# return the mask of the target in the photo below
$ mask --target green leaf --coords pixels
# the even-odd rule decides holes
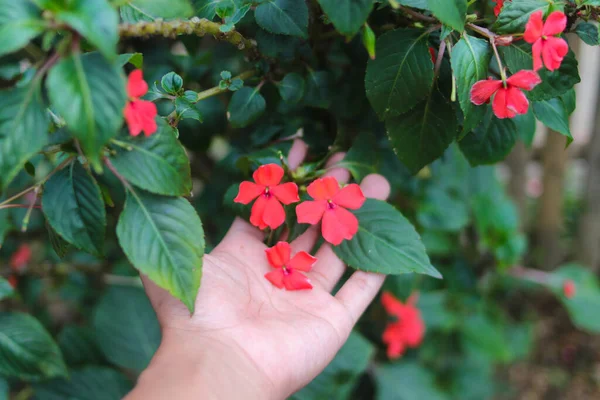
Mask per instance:
[[[161,336],[159,324],[154,311],[142,288],[119,286],[115,286],[108,289],[95,308],[93,315],[93,322],[99,346],[108,360],[121,367],[134,370],[139,372],[146,368],[160,343]]]
[[[0,0],[0,56],[16,51],[25,46],[33,39],[44,31],[46,25],[41,16],[41,11],[29,0]]]
[[[460,106],[464,114],[463,129],[464,134],[470,132],[481,120],[485,114],[486,107],[477,107],[471,102],[470,95],[470,91],[473,85],[478,81],[487,79],[488,75],[488,66],[491,56],[491,50],[488,41],[470,36],[465,33],[459,41],[453,47],[451,59],[452,69],[455,76]]]
[[[549,100],[532,102],[533,111],[536,118],[545,125],[551,129],[567,137],[567,144],[570,144],[573,140],[569,126],[569,116],[561,98],[555,98]]]
[[[91,175],[83,167],[79,162],[74,162],[52,176],[44,186],[42,201],[43,211],[51,226],[61,237],[78,248],[95,255],[103,256],[104,239],[106,227],[106,216],[104,204],[99,186]]]
[[[46,144],[49,121],[45,110],[46,106],[43,99],[39,80],[35,79],[25,86],[20,86],[8,90],[0,91],[0,192],[2,192],[14,178],[26,162]]]
[[[13,225],[11,217],[11,213],[10,213],[5,210],[4,212],[0,212],[0,248],[1,250],[5,238],[11,231],[15,229],[14,225]],[[6,199],[1,196],[0,197],[1,201]]]
[[[304,38],[308,37],[308,23],[309,15],[308,8],[305,1],[291,0],[269,0],[257,6],[255,13],[255,18],[258,25],[271,33],[295,36]]]
[[[281,96],[283,100],[287,103],[291,104],[295,104],[299,102],[302,98],[304,94],[304,90],[305,84],[303,77],[297,73],[288,73],[278,85],[278,89]]]
[[[361,182],[365,176],[377,172],[376,167],[379,161],[376,149],[378,147],[375,135],[371,132],[363,132],[354,140],[352,146],[348,151],[341,162],[337,163],[340,167],[348,169],[357,182]]]
[[[323,11],[339,32],[346,36],[350,37],[356,34],[367,19],[373,6],[373,0],[318,0]]]
[[[363,45],[367,51],[371,59],[376,59],[376,38],[375,34],[368,24],[365,23],[362,32],[362,41]]]
[[[111,161],[119,173],[134,185],[145,190],[153,193],[171,196],[185,196],[191,193],[192,185],[189,161],[183,147],[176,138],[172,127],[168,126],[161,126],[160,131],[148,137],[130,137],[122,138],[123,145],[114,147],[116,154],[111,157]]]
[[[0,300],[10,297],[13,295],[14,291],[12,287],[8,281],[2,277],[0,277]]]
[[[308,74],[306,78],[305,93],[303,100],[303,103],[307,106],[328,109],[331,104],[331,96],[332,84],[329,72],[327,71],[317,71],[309,70]]]
[[[243,88],[235,92],[232,97],[228,106],[229,120],[231,124],[234,128],[240,128],[248,126],[257,120],[264,112],[266,108],[266,103],[264,97],[259,92],[260,88],[243,87]]]
[[[105,359],[97,342],[97,338],[94,331],[91,328],[74,325],[67,325],[60,333],[57,339],[65,360],[69,366],[76,366],[88,364],[99,365],[105,363]]]
[[[433,374],[428,370],[414,362],[408,361],[404,361],[400,363],[386,364],[375,369],[375,379],[377,391],[376,400],[382,400],[450,400],[437,386]]]
[[[494,361],[501,362],[506,362],[510,360],[511,355],[507,340],[501,329],[501,325],[490,320],[488,317],[481,314],[476,314],[465,319],[461,325],[464,344],[477,353],[485,355],[489,357]]]
[[[600,44],[600,37],[597,25],[591,23],[585,22],[580,22],[575,28],[575,33],[587,44],[591,46],[595,46]]]
[[[10,398],[10,386],[8,382],[5,378],[1,377],[0,378],[0,400],[9,400]]]
[[[194,11],[189,0],[129,0],[126,5],[121,7],[120,12],[123,22],[128,23],[135,23],[141,21],[153,21],[157,19],[175,19],[179,18],[184,19],[193,15]]]
[[[445,24],[460,32],[463,32],[467,10],[467,0],[427,0],[428,5],[435,17]]]
[[[450,190],[445,190],[438,186],[430,186],[425,194],[425,197],[418,207],[417,214],[417,220],[425,228],[438,231],[446,231],[457,232],[464,228],[469,222],[469,210],[465,201]]]
[[[512,119],[515,123],[517,131],[521,140],[525,143],[528,148],[532,146],[536,130],[536,121],[535,117],[533,113],[533,107],[530,107],[526,114],[521,114],[517,115]]]
[[[117,56],[116,64],[121,67],[124,67],[128,62],[138,69],[143,69],[143,53],[124,53],[126,54],[121,54]]]
[[[359,377],[365,372],[375,351],[374,346],[366,339],[357,332],[352,332],[348,339],[331,362],[311,383],[291,397],[291,400],[345,400],[350,398],[353,388],[357,385]]]
[[[524,32],[526,24],[533,13],[541,9],[544,15],[549,11],[550,4],[547,0],[520,0],[518,1],[510,1],[505,2],[494,26],[494,32],[501,33],[511,33]]]
[[[27,381],[34,381],[57,377],[66,377],[68,372],[58,347],[44,327],[32,316],[22,313],[0,312],[0,375],[7,377],[12,377]]]
[[[516,142],[518,135],[515,122],[510,119],[497,119],[493,113],[491,107],[487,107],[487,111],[480,125],[475,128],[472,133],[468,135],[459,142],[459,147],[472,166],[495,163],[504,159],[508,154]]]
[[[390,118],[386,121],[387,133],[396,154],[400,161],[414,173],[418,172],[422,168],[441,156],[454,139],[458,130],[458,123],[455,112],[450,102],[436,89],[432,89],[431,95],[414,109],[401,116]]]
[[[417,273],[429,275],[438,278],[442,278],[441,274],[432,266],[420,237],[410,222],[394,207],[383,201],[368,198],[363,207],[353,212],[359,220],[359,231],[351,240],[342,242],[339,246],[333,246],[335,254],[350,267],[361,270],[395,275],[407,273]]]
[[[195,11],[194,15],[200,18],[205,18],[209,20],[212,20],[216,14],[216,7],[224,0],[193,0],[193,3]]]
[[[525,92],[528,98],[533,101],[546,100],[562,95],[572,88],[576,84],[580,82],[580,78],[578,70],[578,62],[573,52],[570,49],[559,69],[551,72],[544,68],[538,72],[542,82],[531,91]],[[513,44],[500,48],[501,53],[506,64],[513,74],[521,70],[531,70],[533,66],[533,60],[531,52],[531,46],[526,43],[518,45]]]
[[[123,111],[126,99],[125,84],[122,73],[118,67],[110,63],[98,53],[90,53],[82,56],[76,53],[60,62],[50,70],[46,83],[47,91],[53,106],[66,121],[69,131],[79,140],[84,151],[96,170],[100,170],[100,161],[104,145],[117,133],[123,122]]]
[[[132,383],[122,373],[106,367],[88,366],[78,370],[72,371],[68,380],[62,379],[55,380],[35,385],[35,398],[39,400],[62,400],[66,399],[73,400],[118,400],[123,398],[130,392],[133,387]]]
[[[173,296],[181,300],[193,314],[202,272],[202,262],[204,254],[204,234],[201,222],[194,209],[187,200],[180,198],[172,198],[160,196],[137,190],[129,193],[117,226],[117,235],[122,248],[132,264],[159,286],[170,292]]]
[[[410,7],[412,7],[424,10],[428,10],[429,8],[428,4],[428,0],[396,0],[399,4]]]
[[[182,89],[183,85],[183,79],[179,75],[174,72],[169,72],[162,77],[161,81],[161,85],[165,92],[173,95],[177,95],[180,90]]]
[[[65,3],[67,7],[62,7],[58,10],[54,12],[54,16],[58,22],[62,22],[70,26],[99,50],[106,58],[111,60],[116,57],[116,48],[119,40],[118,29],[119,17],[117,11],[111,6],[107,0],[76,0]]]
[[[376,45],[377,58],[368,62],[365,80],[366,94],[372,106],[381,120],[400,115],[414,107],[429,94],[433,81],[433,68],[427,42],[428,33],[414,29],[399,29],[386,33],[378,38]]]
[[[569,116],[575,111],[577,103],[576,94],[576,92],[574,88],[569,90],[562,95],[560,97],[564,105],[566,111]]]
[[[68,252],[70,248],[70,244],[66,241],[54,230],[50,224],[46,220],[46,227],[48,234],[50,243],[53,249],[59,258],[63,258]]]

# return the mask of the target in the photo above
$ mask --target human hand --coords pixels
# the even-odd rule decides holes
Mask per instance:
[[[128,399],[185,399],[189,398],[216,399],[241,398],[248,399],[284,399],[306,385],[326,367],[346,340],[358,319],[379,291],[385,275],[356,271],[333,297],[331,292],[345,271],[345,265],[334,253],[329,244],[324,244],[314,256],[319,260],[307,275],[315,288],[307,291],[287,291],[276,288],[263,276],[272,269],[266,260],[262,232],[241,219],[236,219],[223,241],[204,259],[202,284],[197,297],[195,314],[191,316],[183,304],[147,279],[143,278],[145,288],[159,319],[163,335],[160,348]],[[373,174],[366,177],[360,185],[365,196],[385,200],[390,190],[388,182],[382,176]],[[310,252],[318,237],[318,229],[314,226],[291,243],[292,254],[302,251]],[[334,176],[341,182],[349,181],[349,171],[333,166],[343,158],[343,154],[336,154],[330,160],[327,175]],[[298,166],[306,154],[306,144],[296,140],[289,156],[290,168]]]

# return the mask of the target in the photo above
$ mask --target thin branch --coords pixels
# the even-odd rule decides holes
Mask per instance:
[[[417,12],[407,7],[401,5],[397,8],[401,10],[405,13],[411,16],[415,19],[423,21],[432,23],[437,21],[437,19],[432,17],[427,16]]]
[[[27,208],[27,210],[30,206],[31,205],[23,204],[8,204],[6,205],[0,206],[0,209],[19,208]],[[33,206],[34,209],[40,209],[43,207],[39,206]]]
[[[104,158],[104,162],[107,167],[121,182],[125,187],[128,190],[133,193],[135,193],[134,189],[133,188],[129,182],[119,173],[112,163],[108,157]]]
[[[439,73],[443,59],[446,48],[446,41],[442,40],[439,47],[434,69],[434,77],[438,78],[437,77]]]

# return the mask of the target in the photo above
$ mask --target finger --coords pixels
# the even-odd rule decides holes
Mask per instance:
[[[231,242],[239,242],[241,241],[247,243],[262,242],[263,237],[264,233],[257,228],[253,226],[239,217],[236,217],[232,225],[222,241],[217,247],[227,246]]]
[[[308,150],[307,144],[303,141],[299,139],[294,139],[293,144],[288,155],[287,161],[290,169],[293,170],[297,169],[305,158]]]
[[[318,261],[313,268],[313,280],[315,280],[326,290],[331,292],[345,271],[345,264],[338,258],[329,244],[324,244],[315,255]],[[382,175],[372,174],[365,177],[361,184],[361,189],[366,197],[384,200],[390,195],[390,186],[388,182]]]
[[[355,271],[342,287],[335,296],[338,301],[345,306],[354,325],[373,300],[381,288],[385,280],[386,275],[375,273],[360,271]]]

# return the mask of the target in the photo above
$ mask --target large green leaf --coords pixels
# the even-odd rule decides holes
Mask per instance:
[[[388,364],[376,368],[375,373],[375,378],[377,390],[376,400],[448,400],[449,398],[436,386],[433,374],[427,369],[413,362],[408,361],[404,361],[400,363]]]
[[[139,372],[146,368],[160,343],[161,336],[159,324],[154,311],[147,297],[141,288],[120,286],[110,288],[100,300],[94,311],[93,322],[98,343],[107,359],[113,363],[124,368],[131,369]]]
[[[339,32],[347,36],[352,36],[357,33],[366,20],[373,6],[373,0],[318,0],[323,11]]]
[[[359,230],[353,238],[333,248],[337,256],[352,268],[367,271],[394,275],[408,273],[419,273],[441,278],[441,274],[432,266],[420,237],[411,223],[394,207],[383,201],[368,198],[363,207],[353,212],[359,220]]]
[[[28,159],[41,149],[46,144],[49,120],[45,111],[45,106],[41,91],[39,80],[34,79],[29,84],[0,92],[0,192],[4,190],[17,174]]]
[[[587,44],[591,46],[595,46],[600,44],[600,37],[599,33],[598,26],[594,24],[586,22],[580,22],[575,28],[575,33]]]
[[[12,295],[14,291],[12,287],[8,281],[4,278],[0,276],[0,300],[2,300],[5,298],[12,296]]]
[[[415,106],[430,93],[433,80],[433,65],[428,48],[426,32],[414,29],[400,29],[387,33],[378,38],[376,45],[377,58],[368,62],[365,80],[366,94],[372,106],[382,120],[395,116],[401,115]]]
[[[494,31],[500,33],[515,33],[524,31],[526,23],[529,21],[530,15],[539,10],[546,14],[551,4],[545,0],[519,0],[517,1],[507,1],[505,2],[494,26]]]
[[[467,0],[427,0],[429,8],[436,17],[444,24],[460,32],[464,30],[465,21],[467,10]]]
[[[459,41],[453,46],[451,61],[453,72],[456,78],[456,82],[460,106],[464,114],[463,129],[464,134],[470,132],[481,120],[485,113],[485,107],[477,107],[471,102],[470,95],[470,91],[472,87],[477,81],[484,80],[488,77],[488,66],[491,56],[491,50],[488,41],[470,36],[465,33]]]
[[[159,286],[167,290],[175,297],[179,299],[193,312],[202,274],[202,261],[204,253],[204,234],[201,222],[194,209],[187,200],[180,198],[172,198],[160,196],[137,190],[129,193],[117,226],[117,234],[122,248],[133,265]]]
[[[526,92],[528,98],[533,101],[546,100],[565,94],[568,91],[576,84],[580,82],[580,78],[578,70],[578,63],[573,51],[569,51],[561,64],[560,68],[554,71],[550,71],[544,68],[537,72],[543,81],[531,91]],[[514,44],[500,48],[503,59],[510,70],[513,74],[521,70],[531,70],[533,66],[533,60],[531,52],[531,47],[528,43],[523,43],[518,45]]]
[[[104,56],[110,59],[116,58],[116,47],[119,39],[118,32],[118,25],[119,19],[117,11],[111,6],[107,0],[75,0],[65,3],[67,6],[53,10],[56,20],[63,22],[69,25],[78,32],[93,45],[97,47]]]
[[[258,88],[243,87],[243,88],[235,92],[232,97],[228,107],[229,117],[229,121],[233,127],[245,127],[256,121],[264,112],[266,108],[266,103],[264,98],[260,93]]]
[[[114,146],[116,154],[111,157],[111,161],[119,173],[134,185],[150,192],[163,195],[178,196],[189,195],[192,189],[192,185],[189,161],[184,149],[175,136],[174,130],[166,124],[160,127],[160,131],[148,137],[124,137],[120,146]]]
[[[569,115],[561,98],[554,98],[548,100],[532,102],[533,113],[538,120],[551,129],[567,137],[568,144],[573,141],[569,126]]]
[[[0,0],[0,56],[16,51],[28,44],[28,42],[43,32],[45,27],[45,23],[41,17],[41,11],[29,0]]]
[[[481,123],[469,134],[458,143],[461,150],[472,166],[495,163],[504,159],[508,154],[516,142],[518,134],[514,121],[510,119],[497,119],[493,113],[491,107],[487,107],[487,111]]]
[[[81,366],[86,364],[99,365],[104,363],[105,359],[99,346],[97,340],[95,333],[91,328],[74,325],[68,325],[58,335],[57,340],[66,362],[70,367],[77,366]]]
[[[401,161],[414,173],[441,156],[454,139],[458,130],[458,123],[454,109],[451,104],[437,89],[433,88],[430,96],[414,109],[398,117],[389,118],[386,122],[387,133],[396,154]]]
[[[44,186],[42,201],[42,207],[45,215],[53,229],[64,239],[78,248],[99,256],[103,256],[104,239],[106,227],[106,213],[100,189],[93,177],[87,172],[79,162],[74,162],[52,176]]]
[[[308,8],[305,1],[291,0],[267,0],[258,6],[255,11],[255,18],[258,25],[264,29],[272,33],[286,35],[296,36],[304,38],[308,36],[308,23],[309,15]]]
[[[81,369],[72,371],[68,380],[60,379],[47,382],[35,385],[35,400],[120,400],[125,397],[133,387],[131,382],[121,373],[112,369],[104,367],[88,366]]]
[[[100,170],[100,161],[103,146],[116,134],[123,122],[123,110],[126,99],[124,78],[120,69],[115,65],[110,63],[98,53],[90,53],[82,56],[77,53],[63,60],[50,70],[46,85],[52,105],[66,121],[69,131],[79,140],[84,151],[96,169]]]
[[[59,348],[45,329],[35,318],[27,314],[21,313],[0,312],[0,375],[28,381],[34,381],[57,377],[66,377],[68,373]]]
[[[189,0],[130,0],[120,8],[120,12],[123,22],[130,23],[134,23],[140,21],[153,21],[157,19],[169,19],[186,18],[192,16],[194,12],[191,4]]]

